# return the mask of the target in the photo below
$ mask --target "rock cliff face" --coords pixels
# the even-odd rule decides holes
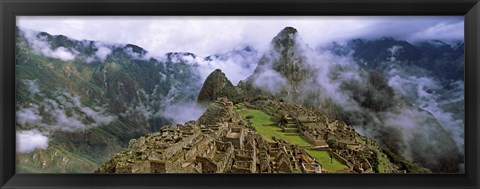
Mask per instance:
[[[233,84],[229,81],[225,75],[220,69],[217,69],[209,75],[206,79],[202,87],[198,96],[197,102],[202,104],[215,101],[218,97],[225,97],[229,99],[234,102],[238,102],[241,100],[241,96]]]
[[[299,94],[301,85],[303,85],[306,79],[311,75],[305,62],[305,58],[301,51],[302,46],[296,29],[292,27],[286,27],[277,34],[272,40],[270,44],[271,48],[261,57],[253,74],[243,82],[239,83],[239,87],[243,88],[250,96],[261,95],[263,96],[272,94],[292,99]]]
[[[387,38],[380,40],[382,45],[375,50],[380,52],[379,48],[385,48],[384,57],[371,58],[366,60],[375,62],[374,66],[370,61],[367,67],[355,63],[355,61],[365,61],[358,58],[359,54],[353,54],[352,60],[344,60],[337,62],[340,58],[332,58],[332,54],[316,51],[303,44],[297,30],[291,27],[286,27],[272,39],[270,48],[261,58],[253,74],[237,85],[248,98],[253,99],[271,96],[320,110],[331,118],[344,121],[360,130],[364,130],[368,136],[375,138],[379,143],[390,148],[396,153],[404,156],[431,169],[435,172],[457,172],[459,166],[463,161],[462,155],[456,145],[451,136],[430,112],[425,109],[420,108],[405,95],[401,89],[393,88],[389,82],[389,77],[394,77],[385,73],[388,72],[380,68],[388,68],[390,64],[379,61],[386,59],[393,61],[392,65],[399,64],[395,56],[400,52],[406,51],[405,57],[415,58],[414,54],[419,54],[418,48],[406,42],[399,42],[403,47],[394,46],[388,49],[389,45],[396,44],[393,39]],[[361,52],[362,56],[370,55],[373,47],[380,46],[375,44],[368,47],[363,45],[364,49],[359,49],[357,44],[355,52]],[[422,132],[424,140],[411,138],[411,132]],[[426,149],[432,149],[427,153],[418,153]],[[439,143],[443,148],[437,148]],[[385,133],[390,133],[387,138]]]
[[[458,126],[464,112],[463,96],[454,101],[450,95],[463,95],[463,43],[452,46],[437,40],[416,44],[385,37],[374,41],[353,40],[344,45],[335,45],[325,53],[310,48],[302,42],[299,32],[294,27],[286,27],[271,40],[270,47],[259,60],[256,51],[247,46],[241,50],[207,57],[204,61],[231,60],[254,73],[235,87],[226,76],[231,70],[214,70],[202,85],[197,62],[190,61],[199,57],[189,52],[166,53],[164,60],[152,58],[147,51],[137,46],[71,39],[65,36],[55,36],[42,32],[17,30],[16,65],[17,132],[37,133],[48,138],[48,148],[17,154],[18,172],[90,172],[128,144],[128,149],[119,153],[110,161],[96,171],[101,172],[207,172],[318,172],[320,168],[305,149],[279,139],[271,140],[271,132],[265,135],[251,127],[251,120],[240,115],[237,108],[247,106],[253,111],[265,112],[264,122],[270,115],[278,127],[271,130],[286,132],[290,136],[302,137],[318,147],[336,135],[338,140],[330,141],[330,152],[350,166],[347,172],[376,172],[388,166],[385,172],[426,172],[409,161],[417,163],[436,172],[455,173],[463,160],[462,145],[457,146],[452,136],[463,139],[463,135],[454,135],[441,124],[452,120],[442,117],[456,110],[454,126]],[[172,105],[196,102],[207,107],[207,111],[196,121],[177,126],[162,126],[172,124],[162,114]],[[434,104],[439,101],[449,111],[436,114],[430,110],[442,109]],[[352,128],[376,140],[383,149],[370,140],[360,137]],[[331,120],[345,122],[338,131]],[[396,162],[387,162],[385,154]],[[291,123],[283,125],[289,121],[299,121],[297,125]],[[320,118],[324,121],[307,125]],[[380,165],[383,156],[385,165]],[[308,108],[315,109],[313,114]]]
[[[254,75],[258,74],[263,71],[267,69],[271,69],[276,71],[286,78],[290,85],[293,85],[293,90],[297,86],[307,78],[309,77],[307,65],[305,63],[305,58],[301,51],[302,51],[301,43],[299,37],[298,32],[295,28],[291,27],[286,27],[275,36],[272,40],[271,44],[273,47],[269,53],[263,56],[258,65],[254,73]]]
[[[203,115],[198,119],[198,123],[200,124],[207,125],[211,125],[215,124],[219,122],[222,122],[234,120],[240,120],[240,117],[234,111],[232,106],[225,106],[224,103],[232,103],[227,98],[223,97],[218,101],[221,103],[212,103],[208,105],[207,109]]]
[[[48,148],[18,153],[17,159],[19,163],[16,170],[21,173],[58,173],[91,172],[100,164],[109,159],[111,155],[127,145],[129,140],[157,130],[163,125],[169,124],[168,120],[160,115],[169,104],[195,102],[201,86],[200,77],[190,65],[184,62],[176,62],[146,58],[147,51],[135,45],[129,44],[116,44],[97,41],[77,40],[63,36],[17,28],[16,37],[16,84],[16,104],[17,118],[16,129],[18,133],[36,131],[48,138]],[[37,118],[30,120],[29,115]]]

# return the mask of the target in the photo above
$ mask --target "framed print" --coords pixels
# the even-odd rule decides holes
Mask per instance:
[[[478,84],[479,6],[477,1],[338,1],[180,1],[2,1],[1,6],[1,105],[1,188],[109,188],[116,187],[139,188],[437,188],[478,188]]]

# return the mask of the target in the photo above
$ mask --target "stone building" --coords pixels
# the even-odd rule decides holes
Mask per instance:
[[[311,173],[322,173],[322,165],[307,153],[304,148],[277,139],[269,142],[256,132],[242,123],[241,118],[235,111],[227,99],[220,99],[202,115],[204,121],[191,121],[181,125],[163,127],[160,131],[130,141],[128,149],[118,153],[108,162],[100,167],[96,172],[107,173],[290,173],[294,172]],[[277,112],[286,115],[285,119],[287,123],[286,128],[303,137],[317,149],[330,149],[329,153],[336,159],[348,166],[351,172],[373,172],[373,168],[367,158],[370,152],[365,146],[374,142],[365,138],[361,138],[354,130],[342,122],[332,121],[311,109],[301,107],[283,102],[265,101],[265,106],[278,108]],[[327,145],[327,140],[335,140],[339,143],[336,150]],[[363,140],[366,145],[360,144],[359,139]]]

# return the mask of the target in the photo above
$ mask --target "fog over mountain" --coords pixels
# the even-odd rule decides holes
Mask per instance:
[[[203,57],[209,56],[218,53],[222,54],[245,44],[255,47],[259,52],[267,51],[270,39],[286,26],[291,26],[300,31],[304,40],[314,47],[337,41],[344,41],[356,38],[374,39],[386,36],[396,37],[411,42],[438,39],[444,41],[463,40],[463,16],[290,16],[264,16],[260,17],[248,16],[231,16],[227,17],[205,16],[161,16],[157,17],[141,16],[132,17],[118,16],[113,17],[97,16],[18,16],[17,21],[18,26],[34,30],[47,32],[54,35],[65,35],[78,40],[88,40],[113,42],[121,44],[135,44],[149,50],[153,54],[160,55],[170,52],[190,52]]]
[[[413,51],[421,54],[417,57],[404,55],[401,44],[413,46],[407,42],[390,38],[381,38],[368,43],[395,43],[391,45],[368,44],[361,47],[349,45],[338,47],[338,44],[319,50],[312,49],[302,40],[301,35],[295,28],[287,27],[278,34],[271,42],[271,49],[263,55],[255,72],[241,87],[252,95],[259,95],[263,92],[252,92],[252,87],[289,101],[299,103],[316,108],[336,119],[344,120],[365,135],[372,137],[406,157],[435,171],[441,171],[450,172],[459,170],[459,165],[463,162],[464,134],[464,120],[461,114],[463,107],[463,91],[463,78],[454,77],[436,72],[431,72],[431,66],[423,62],[434,62],[436,66],[452,68],[463,65],[463,53],[454,51],[462,45],[444,49],[440,55],[427,56],[428,50],[423,50],[420,45]],[[452,91],[457,91],[450,101],[442,101],[456,108],[456,113],[447,108],[440,108],[440,100]],[[359,51],[374,48],[371,52],[377,52],[373,61],[365,60],[368,54]],[[448,69],[453,74],[462,74],[463,70]],[[453,59],[444,63],[449,65],[442,65],[443,59]],[[390,54],[382,59],[381,54]],[[374,62],[375,66],[366,66]]]
[[[250,97],[265,95],[316,108],[330,117],[344,121],[362,134],[374,138],[381,144],[409,159],[436,172],[463,172],[464,152],[464,86],[463,71],[464,59],[463,35],[456,33],[459,28],[463,31],[463,21],[455,18],[426,18],[410,29],[411,34],[397,32],[389,33],[395,27],[382,20],[369,19],[341,31],[336,24],[334,28],[341,33],[348,33],[350,29],[379,26],[375,29],[360,29],[355,33],[337,37],[331,34],[327,37],[307,27],[313,21],[305,18],[299,27],[289,27],[277,18],[266,34],[251,28],[259,22],[243,23],[245,27],[228,35],[220,28],[217,41],[211,34],[200,35],[203,29],[196,31],[190,41],[194,48],[186,48],[189,41],[183,38],[175,45],[170,38],[150,44],[151,49],[135,43],[120,43],[108,37],[92,40],[77,36],[52,35],[39,30],[27,29],[34,23],[50,22],[25,18],[17,30],[16,80],[17,84],[16,124],[18,161],[22,162],[20,172],[89,172],[127,144],[130,139],[158,130],[163,125],[181,123],[199,118],[206,109],[196,104],[204,84],[215,70],[220,69],[232,84],[228,89]],[[77,30],[70,28],[60,29],[68,32],[86,30],[83,26]],[[135,35],[122,34],[119,39],[133,39]],[[408,19],[392,22],[408,24]],[[215,20],[206,20],[217,28]],[[352,23],[346,19],[339,23]],[[46,31],[50,27],[41,25]],[[250,28],[249,35],[244,33]],[[141,35],[136,35],[141,42]]]

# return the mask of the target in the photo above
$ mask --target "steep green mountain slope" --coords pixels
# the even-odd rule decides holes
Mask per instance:
[[[129,140],[157,130],[163,125],[171,123],[169,119],[162,116],[163,110],[170,105],[195,101],[201,86],[199,76],[187,62],[173,62],[169,59],[159,60],[147,57],[149,53],[136,45],[111,44],[93,41],[80,41],[61,36],[53,36],[46,33],[17,29],[16,62],[16,83],[17,137],[22,140],[16,144],[28,150],[20,150],[17,157],[18,172],[91,172],[100,164],[108,160],[111,155],[127,145]],[[48,147],[35,148],[36,144],[32,143],[34,137],[40,135],[48,138]],[[34,136],[24,135],[29,131],[36,131]]]
[[[241,95],[228,79],[226,78],[225,74],[219,69],[217,69],[209,75],[205,81],[201,89],[198,97],[197,102],[205,104],[206,103],[215,101],[218,97],[226,97],[235,103],[242,101]]]
[[[391,86],[387,77],[376,69],[367,69],[358,65],[355,58],[350,58],[345,54],[338,55],[329,51],[318,52],[304,44],[297,30],[291,27],[286,27],[272,39],[269,50],[262,56],[257,67],[252,75],[238,85],[247,96],[252,99],[270,95],[291,102],[302,104],[316,109],[335,119],[343,120],[366,135],[375,139],[381,144],[394,152],[426,167],[435,172],[458,172],[463,159],[462,155],[452,136],[437,120],[431,112],[421,108],[398,89]],[[369,48],[376,47],[373,43]]]
[[[353,130],[346,127],[342,121],[336,120],[329,120],[324,114],[297,104],[288,103],[272,99],[233,103],[228,99],[233,98],[228,91],[233,87],[221,70],[214,70],[205,82],[200,95],[208,95],[208,99],[216,96],[217,100],[200,101],[208,108],[198,120],[181,125],[163,127],[160,131],[151,133],[129,142],[129,147],[114,155],[111,160],[99,167],[94,173],[277,173],[282,172],[297,173],[430,173],[430,170],[424,168],[405,159],[381,148],[370,139],[360,135]],[[297,148],[294,152],[287,151],[287,147],[277,148],[280,143]],[[282,167],[280,159],[284,154],[292,155]],[[310,163],[317,164],[315,171],[307,168]],[[225,150],[225,145],[230,145],[236,149],[230,150]],[[248,165],[239,170],[240,164]],[[209,93],[204,94],[204,89],[208,89]],[[277,153],[275,149],[285,150]],[[256,136],[254,140],[251,136]]]
[[[16,61],[17,161],[18,172],[91,172],[99,165],[110,159],[113,154],[128,146],[128,140],[159,130],[164,125],[177,123],[171,116],[192,114],[193,110],[188,105],[197,102],[210,102],[224,96],[235,102],[273,99],[299,104],[313,108],[332,119],[344,121],[363,135],[373,138],[393,156],[400,155],[435,172],[458,172],[463,160],[462,127],[450,127],[463,125],[463,83],[461,71],[463,67],[463,44],[450,46],[438,41],[413,44],[388,38],[379,39],[375,41],[353,40],[345,46],[334,45],[325,50],[314,50],[303,42],[298,31],[292,27],[286,27],[273,38],[269,48],[258,61],[256,51],[248,47],[201,59],[194,54],[186,52],[174,52],[163,55],[155,55],[135,45],[71,39],[65,36],[55,36],[42,32],[17,29]],[[225,76],[235,75],[235,84],[242,75],[253,73],[235,87]],[[212,73],[212,68],[219,65],[232,69],[217,70]],[[204,117],[199,122],[213,121]]]
[[[399,93],[412,105],[430,113],[438,122],[442,127],[454,141],[461,156],[464,156],[464,127],[465,123],[464,114],[464,41],[449,41],[433,40],[410,42],[390,37],[384,37],[377,39],[353,39],[342,45],[335,43],[331,44],[328,48],[340,56],[351,55],[356,65],[369,72],[374,72],[383,77],[389,87],[394,89],[395,93]]]

